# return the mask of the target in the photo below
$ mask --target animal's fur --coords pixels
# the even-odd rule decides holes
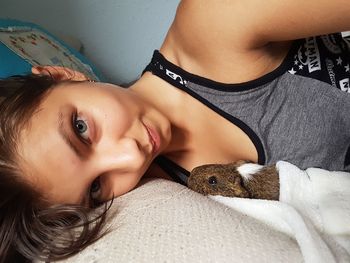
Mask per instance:
[[[238,167],[246,163],[245,161],[238,161],[238,162],[226,164],[211,164],[199,166],[193,169],[188,180],[188,187],[195,191],[205,195],[219,195],[231,197],[236,197],[260,199],[277,200],[279,199],[279,176],[275,165],[264,166],[254,174],[251,175],[249,180],[243,178],[237,170]],[[209,181],[214,181],[213,176],[216,180],[216,184],[210,184]]]

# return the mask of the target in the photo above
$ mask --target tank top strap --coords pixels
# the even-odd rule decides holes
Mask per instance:
[[[183,70],[179,67],[175,65],[170,62],[157,50],[155,50],[153,54],[151,62],[148,64],[142,73],[143,74],[148,71],[153,72],[151,73],[159,77],[170,84],[182,90],[187,91],[188,91],[187,84],[188,81],[185,76],[192,75],[187,72]]]
[[[186,186],[187,186],[187,181],[190,174],[188,171],[166,157],[164,156],[159,156],[155,159],[155,163],[159,165],[163,171],[167,173],[170,177],[171,176],[174,181]]]

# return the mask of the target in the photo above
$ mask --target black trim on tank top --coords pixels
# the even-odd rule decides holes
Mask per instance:
[[[345,167],[350,165],[350,146],[349,146],[345,156],[344,165]]]
[[[199,95],[195,93],[191,90],[187,90],[186,92],[211,109],[226,119],[240,128],[250,139],[254,145],[256,149],[258,156],[258,164],[264,165],[266,161],[266,159],[264,149],[260,139],[259,138],[256,134],[246,123],[222,110],[210,102]]]
[[[159,165],[161,169],[165,172],[170,176],[171,176],[174,181],[183,185],[187,186],[188,177],[190,176],[190,172],[189,172],[185,169],[166,157],[161,155],[162,156],[159,156],[155,159],[155,163]]]
[[[297,40],[292,43],[291,47],[283,61],[277,68],[270,72],[254,80],[249,81],[240,83],[235,83],[231,84],[218,82],[210,79],[193,74],[188,72],[169,61],[157,50],[154,51],[152,59],[150,63],[143,72],[150,71],[154,73],[157,72],[159,76],[165,76],[161,78],[180,88],[179,86],[185,87],[187,86],[187,82],[191,82],[200,85],[213,89],[228,92],[239,92],[249,90],[268,83],[274,80],[274,79],[288,71],[291,63],[293,63],[293,57],[299,47],[302,40]]]

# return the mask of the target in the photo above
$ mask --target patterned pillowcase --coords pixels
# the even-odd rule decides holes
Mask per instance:
[[[36,24],[9,19],[0,19],[0,78],[5,78],[14,75],[19,75],[31,73],[31,67],[39,65],[55,65],[68,67],[75,70],[83,73],[90,79],[98,81],[103,80],[102,76],[91,63],[84,56],[74,49]]]

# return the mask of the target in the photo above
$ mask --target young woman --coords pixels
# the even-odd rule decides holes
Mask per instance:
[[[1,105],[1,179],[1,208],[0,225],[1,238],[0,253],[9,256],[18,252],[28,258],[42,257],[52,259],[63,258],[77,252],[98,238],[105,214],[92,221],[97,223],[91,227],[89,220],[84,217],[93,207],[135,188],[143,176],[167,177],[186,184],[186,174],[196,166],[207,163],[226,163],[244,159],[264,164],[285,160],[304,168],[314,166],[332,170],[350,170],[350,116],[350,96],[349,92],[350,64],[348,43],[340,35],[331,33],[350,30],[350,4],[347,0],[327,1],[218,1],[184,0],[179,5],[175,19],[159,51],[155,51],[152,60],[138,81],[126,89],[109,84],[84,81],[84,76],[68,69],[47,67],[33,68],[34,76],[18,77],[2,81],[1,86],[16,85],[19,91]],[[82,224],[86,232],[75,237],[71,243],[60,237],[65,230]],[[24,230],[19,235],[15,231],[17,227]]]

